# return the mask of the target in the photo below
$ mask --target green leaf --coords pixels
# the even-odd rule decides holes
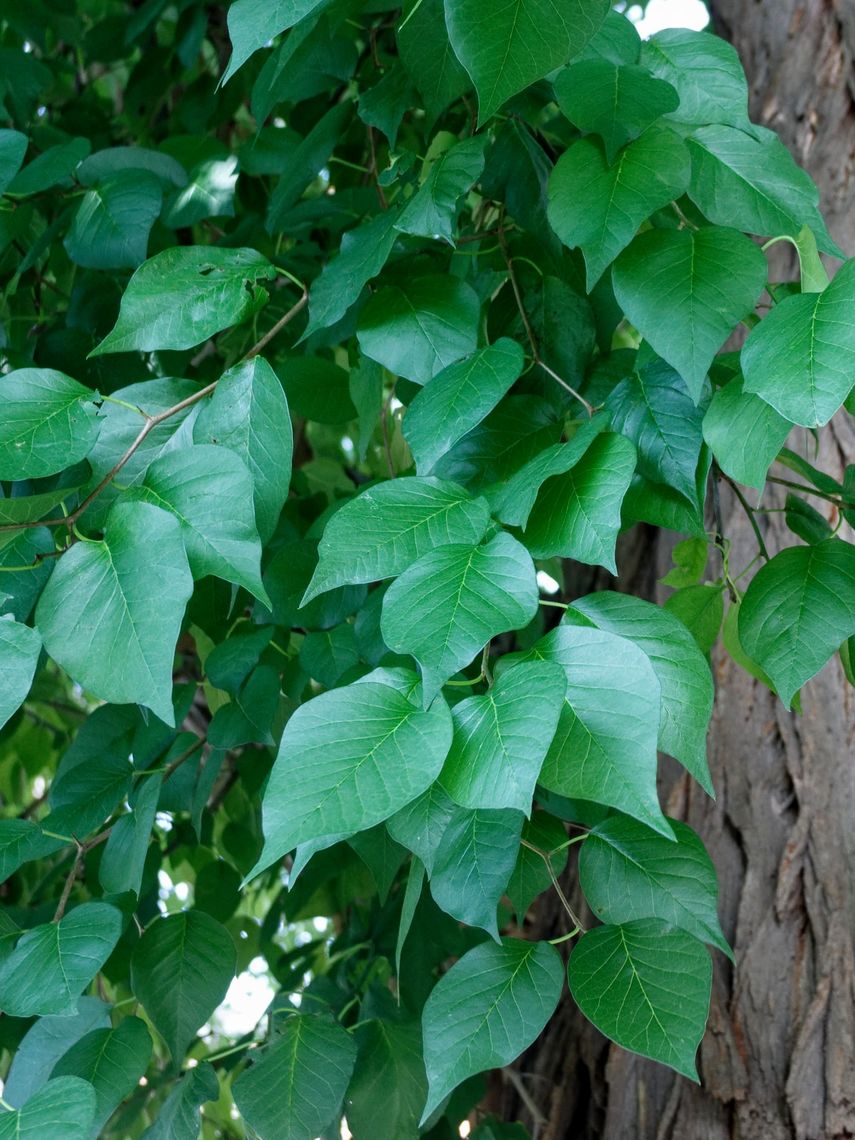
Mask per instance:
[[[785,503],[785,519],[787,527],[805,542],[812,544],[819,543],[833,536],[832,526],[823,515],[803,499],[796,495],[788,492]]]
[[[356,833],[382,822],[423,792],[439,774],[451,741],[451,715],[442,699],[424,712],[406,695],[388,685],[369,681],[326,692],[300,706],[287,724],[263,799],[264,849],[255,871],[261,870],[304,841],[324,836]]]
[[[598,414],[578,428],[567,443],[559,443],[543,448],[498,487],[491,495],[491,503],[495,516],[506,524],[525,527],[541,487],[550,477],[562,474],[575,466],[583,456],[593,441],[608,425],[608,417]]]
[[[334,105],[319,119],[294,150],[270,198],[266,226],[268,232],[272,234],[280,232],[287,227],[288,214],[299,201],[304,192],[317,176],[340,141],[352,116],[352,104],[346,100]]]
[[[661,688],[661,714],[658,738],[659,748],[680,761],[711,796],[713,792],[706,756],[706,739],[714,698],[713,681],[709,665],[690,634],[679,620],[661,607],[628,595],[603,590],[575,600],[568,614],[568,621],[576,611],[601,629],[632,641],[648,656]]]
[[[339,255],[324,264],[321,274],[313,282],[309,292],[309,321],[301,340],[305,339],[318,330],[327,328],[337,323],[358,300],[365,285],[382,270],[398,236],[396,225],[397,211],[387,210],[343,235]]]
[[[636,138],[663,115],[676,110],[679,104],[677,92],[671,84],[655,77],[644,67],[633,65],[616,65],[603,59],[590,58],[574,63],[560,72],[553,84],[559,107],[569,120],[584,132],[598,134],[604,141],[608,161],[612,162],[621,146]]]
[[[527,625],[537,612],[538,594],[534,565],[523,545],[504,532],[482,546],[453,545],[441,547],[421,557],[393,583],[384,597],[381,625],[384,640],[393,651],[412,654],[421,666],[425,703],[429,703],[453,674],[470,663],[478,651],[494,636]]]
[[[400,979],[401,973],[401,960],[403,951],[423,890],[425,878],[425,868],[419,859],[413,858],[407,878],[401,909],[401,914],[395,951],[395,976]]]
[[[558,1003],[563,983],[563,968],[556,950],[547,943],[505,939],[499,945],[484,943],[467,952],[437,983],[426,1003],[423,1015],[424,1055],[430,1090],[421,1122],[427,1119],[455,1087],[468,1077],[484,1070],[509,1064],[539,1036]]]
[[[80,541],[61,557],[37,605],[36,622],[48,653],[69,675],[104,701],[145,704],[168,725],[175,724],[172,703],[172,663],[185,606],[193,587],[179,525],[172,515],[146,503],[117,503],[110,512],[103,541]]]
[[[124,1018],[116,1028],[95,1029],[71,1046],[55,1066],[52,1075],[56,1077],[78,1077],[89,1082],[96,1092],[96,1109],[92,1126],[94,1136],[98,1135],[113,1112],[136,1088],[148,1065],[152,1050],[152,1041],[145,1022],[134,1016]]]
[[[540,782],[549,790],[571,798],[592,801],[614,807],[670,838],[671,830],[659,806],[656,789],[657,742],[661,711],[660,684],[646,654],[626,638],[596,629],[561,624],[539,641],[525,658],[559,663],[567,673],[568,687],[557,730],[541,771]]]
[[[711,125],[696,130],[687,142],[692,156],[692,174],[689,192],[692,199],[710,222],[764,236],[786,234],[797,237],[803,226],[808,224],[815,234],[820,248],[837,256],[844,256],[829,237],[818,207],[819,193],[810,176],[798,167],[782,142],[771,132],[753,125],[750,134],[731,126]]]
[[[135,948],[131,962],[131,989],[144,1007],[149,1018],[166,1043],[174,1060],[179,1062],[199,1029],[222,1001],[235,974],[236,954],[232,937],[224,927],[209,915],[197,910],[190,910],[155,919],[147,929]]]
[[[0,820],[0,882],[5,882],[24,864],[53,853],[65,844],[62,839],[53,839],[42,832],[39,824],[29,820]]]
[[[477,345],[480,304],[478,297],[469,285],[453,277],[432,275],[416,278],[402,286],[388,286],[378,291],[362,309],[357,336],[364,354],[380,363],[391,372],[423,385],[443,369],[473,352]]]
[[[106,893],[119,894],[129,891],[139,894],[162,784],[162,776],[156,774],[139,782],[134,791],[132,810],[121,816],[112,826],[99,867],[99,880]]]
[[[161,182],[153,175],[140,170],[114,175],[86,193],[80,203],[63,244],[71,260],[81,267],[95,269],[135,268],[145,261],[150,231],[160,212],[162,201]]]
[[[259,311],[268,299],[267,293],[257,282],[275,276],[275,269],[263,255],[252,249],[230,249],[209,246],[171,247],[149,259],[133,274],[122,298],[119,317],[113,329],[89,355],[120,352],[191,348]]]
[[[41,639],[37,631],[10,619],[0,617],[0,728],[2,728],[25,700],[30,689],[41,651]]]
[[[199,164],[192,173],[191,180],[171,196],[164,212],[164,224],[173,229],[191,226],[206,219],[216,217],[233,217],[235,213],[234,202],[235,189],[238,177],[238,158],[232,154],[224,158],[213,158]]]
[[[732,959],[732,952],[721,931],[717,911],[717,884],[715,868],[700,839],[692,829],[678,821],[670,820],[676,841],[670,841],[651,833],[649,829],[628,818],[615,816],[596,826],[583,843],[579,859],[580,882],[587,902],[596,916],[608,924],[621,924],[639,919],[656,918],[714,945]]]
[[[483,124],[509,99],[580,53],[602,24],[609,7],[605,0],[567,0],[560,4],[553,0],[515,0],[498,8],[487,8],[477,0],[445,0],[446,18],[450,39],[456,54],[468,72],[478,93],[479,124]]]
[[[713,398],[704,416],[702,427],[704,439],[722,470],[737,481],[760,490],[764,488],[768,470],[788,436],[792,425],[762,398],[745,391],[741,377],[736,377],[714,393]]]
[[[391,1016],[381,1019],[376,1017],[356,1029],[355,1034],[358,1045],[358,1054],[351,1081],[347,1091],[346,1112],[349,1126],[356,1135],[370,1136],[374,1140],[409,1140],[418,1136],[418,1123],[427,1093],[427,1085],[422,1053],[421,1032],[418,1020]]]
[[[698,584],[703,578],[709,556],[709,541],[705,538],[688,538],[676,544],[670,554],[675,567],[660,579],[661,584],[677,588]]]
[[[683,193],[689,182],[689,156],[685,144],[673,131],[659,127],[651,129],[624,149],[613,164],[609,163],[601,146],[592,139],[582,139],[572,144],[557,162],[549,181],[548,218],[558,237],[569,247],[580,247],[586,261],[588,289],[592,289],[606,268],[630,242],[643,221]]]
[[[187,182],[187,172],[178,160],[158,151],[134,145],[111,147],[97,151],[82,160],[74,173],[76,178],[85,188],[96,185],[116,175],[131,172],[152,174],[167,188],[184,186]]]
[[[480,541],[489,521],[488,507],[484,499],[472,499],[462,488],[451,482],[430,477],[414,477],[389,481],[367,489],[342,506],[328,521],[319,546],[319,563],[300,605],[304,605],[319,594],[345,584],[370,582],[396,576],[422,556],[444,545]]]
[[[676,616],[689,630],[703,653],[710,653],[717,642],[724,614],[723,584],[700,584],[675,591],[665,602],[664,607],[666,611]]]
[[[356,1059],[356,1046],[351,1035],[330,1018],[292,1012],[285,1020],[280,1034],[234,1083],[234,1100],[241,1114],[262,1140],[315,1140],[339,1114]]]
[[[21,1109],[0,1114],[0,1140],[44,1140],[49,1136],[62,1136],[64,1140],[90,1140],[96,1105],[96,1092],[88,1082],[75,1077],[62,1077],[50,1081],[31,1097]]]
[[[638,453],[637,466],[639,473],[653,482],[663,484],[677,492],[691,503],[697,498],[696,477],[702,444],[702,427],[703,413],[697,408],[680,376],[663,362],[654,360],[620,382],[607,399],[606,406],[611,415],[613,429],[625,435],[634,443]]]
[[[385,824],[391,836],[409,850],[420,860],[428,874],[432,872],[437,850],[443,834],[455,811],[455,805],[437,782],[390,817]]]
[[[403,431],[414,457],[418,474],[428,474],[439,460],[459,440],[486,417],[519,377],[523,369],[524,355],[520,344],[503,337],[492,345],[479,350],[463,361],[446,367],[419,392],[408,408],[404,420]]]
[[[87,459],[92,471],[89,482],[84,485],[82,492],[88,493],[97,488],[119,460],[124,458],[139,436],[142,424],[140,413],[131,409],[140,408],[148,415],[154,416],[197,394],[200,387],[191,381],[159,378],[133,384],[112,393],[114,399],[123,400],[122,404],[104,401],[100,410],[101,431]],[[199,405],[191,403],[153,428],[123,465],[119,482],[122,487],[130,487],[140,483],[149,464],[161,454],[190,443],[193,422],[199,413]],[[102,529],[110,506],[122,495],[114,483],[108,483],[87,509],[87,522]]]
[[[711,962],[707,951],[693,936],[659,921],[647,919],[616,926],[601,926],[585,933],[571,955],[567,974],[572,995],[585,1016],[602,1032],[620,1046],[657,1061],[696,1081],[695,1055],[706,1025],[711,987]]]
[[[0,397],[4,413],[0,422],[0,480],[35,479],[54,474],[86,457],[96,441],[100,427],[94,402],[97,394],[60,372],[45,368],[22,368],[0,377]]]
[[[18,172],[6,189],[8,195],[16,197],[24,197],[40,193],[57,185],[64,184],[69,185],[69,178],[78,166],[90,153],[91,144],[88,138],[77,137],[68,142],[49,147]]]
[[[265,359],[256,357],[225,371],[209,401],[203,405],[193,429],[194,443],[217,444],[234,451],[244,462],[252,477],[256,522],[262,541],[266,542],[273,532],[288,494],[291,473],[293,438],[288,405],[279,378]]]
[[[845,639],[855,634],[855,547],[836,538],[811,546],[790,548],[777,553],[754,577],[742,601],[738,626],[739,638],[746,652],[770,677],[785,706],[790,707],[796,691],[823,667]]]
[[[227,20],[229,36],[232,44],[232,54],[221,80],[222,85],[258,50],[266,46],[273,38],[296,24],[326,4],[327,0],[256,0],[234,0],[228,10]]]
[[[636,467],[636,448],[625,436],[609,432],[597,436],[576,464],[566,473],[550,477],[541,488],[526,525],[523,541],[535,558],[566,557],[588,564],[601,565],[616,575],[615,548],[618,534],[621,528],[621,507]]]
[[[19,131],[7,129],[1,129],[0,134],[0,194],[4,193],[6,189],[22,165],[28,145],[27,137]]]
[[[754,329],[742,349],[741,358],[745,392],[757,394],[789,422],[808,427],[825,425],[843,403],[855,383],[855,327],[850,317],[855,299],[855,260],[844,264],[824,292],[789,296],[778,303]]]
[[[456,221],[459,201],[478,179],[483,171],[486,140],[483,136],[474,136],[457,143],[435,157],[422,184],[405,206],[395,225],[398,231],[426,237],[441,237],[453,246],[453,232]],[[433,158],[429,151],[427,163]]]
[[[175,1085],[164,1102],[159,1106],[157,1120],[142,1133],[142,1140],[198,1140],[200,1127],[200,1107],[203,1103],[219,1098],[219,1088],[216,1073],[211,1065],[204,1061],[188,1071]]]
[[[516,863],[523,818],[523,812],[508,809],[467,811],[457,808],[443,833],[436,851],[430,879],[430,889],[436,904],[453,917],[468,925],[483,928],[498,942],[497,907]]]
[[[545,662],[521,663],[503,672],[486,694],[465,699],[452,708],[454,732],[451,748],[440,777],[441,786],[457,803],[466,808],[515,808],[528,814],[540,769],[556,728],[566,689],[565,675],[557,665]]]
[[[455,55],[448,37],[443,0],[412,0],[406,6],[406,14],[397,31],[397,45],[402,62],[422,96],[429,115],[435,118],[470,87],[468,76]]]
[[[39,1018],[25,1034],[16,1051],[4,1083],[3,1098],[14,1107],[20,1107],[48,1081],[55,1065],[71,1046],[93,1030],[110,1028],[110,1007],[99,999],[92,997],[80,997],[75,1012],[72,1016],[53,1015]]]
[[[385,904],[407,852],[392,839],[384,825],[380,824],[365,831],[359,832],[348,839],[348,843],[356,852],[370,871],[375,883],[381,905]]]
[[[752,241],[730,229],[707,227],[697,231],[654,229],[639,235],[617,260],[612,270],[615,294],[627,317],[656,352],[682,376],[695,403],[700,400],[706,375],[716,353],[741,318],[752,311],[766,283],[767,267],[763,253]],[[662,320],[663,306],[667,306],[668,320]]]
[[[261,548],[253,507],[253,481],[247,466],[230,447],[197,444],[182,450],[169,452],[149,465],[142,485],[134,494],[173,515],[178,520],[191,571],[196,579],[212,574],[243,587],[265,604],[271,604],[261,581]]]
[[[717,35],[677,27],[666,29],[644,41],[641,50],[641,62],[650,72],[674,86],[679,96],[679,105],[669,116],[674,121],[694,126],[712,123],[720,123],[748,128],[748,85],[738,54],[732,45]]]
[[[104,963],[121,935],[122,917],[119,911],[103,902],[87,902],[68,913],[60,921],[32,927],[23,934],[13,952],[0,967],[0,1007],[8,1017],[26,1017],[54,1014],[71,1017],[77,1010],[77,999]]]
[[[408,73],[402,65],[393,63],[376,85],[360,94],[358,112],[361,119],[367,124],[383,131],[389,141],[390,147],[394,148],[403,117],[418,100]]]

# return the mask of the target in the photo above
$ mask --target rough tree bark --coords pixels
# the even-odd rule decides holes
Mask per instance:
[[[714,654],[717,700],[709,741],[717,799],[714,803],[672,768],[665,773],[662,790],[666,809],[699,830],[719,870],[722,924],[737,954],[735,972],[717,953],[711,1017],[700,1055],[701,1087],[607,1044],[566,1002],[546,1035],[519,1063],[524,1082],[544,1119],[534,1123],[509,1082],[504,1085],[502,1110],[527,1122],[540,1140],[834,1140],[855,1137],[855,697],[836,659],[803,691],[803,716],[792,715],[722,653]],[[819,184],[830,230],[845,251],[855,255],[855,0],[715,0],[715,28],[737,47],[750,80],[752,118],[775,129]],[[855,458],[855,432],[851,421],[835,423],[823,433],[821,464],[837,477]],[[752,559],[757,548],[743,514],[723,493],[724,529],[734,548],[731,564],[739,569]],[[652,589],[668,560],[663,538],[653,539],[641,554],[632,590]],[[548,906],[536,918],[539,936],[551,937],[562,928],[563,918]],[[772,550],[780,540],[780,514],[762,522]],[[791,446],[809,448],[804,432]]]

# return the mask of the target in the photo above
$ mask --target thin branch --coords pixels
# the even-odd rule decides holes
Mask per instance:
[[[242,360],[248,360],[262,352],[269,342],[283,330],[302,310],[308,302],[308,294],[305,290],[300,298],[244,356]]]
[[[536,1128],[540,1128],[548,1122],[526,1088],[519,1073],[508,1065],[500,1070],[503,1077],[512,1086],[535,1123]]]
[[[521,845],[535,853],[541,857],[547,869],[552,885],[555,890],[562,905],[575,927],[584,932],[586,928],[574,911],[559,882],[548,853],[539,848],[525,839],[520,839]]]
[[[813,487],[775,476],[767,476],[767,481],[820,498],[833,504],[839,508],[855,510],[855,503],[851,502],[840,497]]]
[[[728,476],[719,468],[719,473],[731,489],[749,521],[757,541],[760,554],[767,562],[770,558],[769,553],[755,516],[756,512],[747,500],[735,481]]]
[[[574,398],[583,405],[589,417],[594,417],[594,407],[575,389],[569,384],[542,359],[534,332],[524,304],[520,288],[506,242],[503,221],[499,221],[498,238],[507,267],[508,277],[530,347],[533,360],[535,364],[540,366],[546,374],[555,381]]]
[[[145,417],[145,422],[133,441],[124,453],[93,490],[69,515],[57,518],[0,526],[0,533],[41,526],[53,527],[66,526],[70,534],[76,522],[87,509],[104,491],[133,456],[151,432],[162,423],[209,396],[217,388],[218,379],[161,412],[151,415],[140,410]],[[258,354],[306,305],[309,295],[304,291],[303,295],[245,355],[242,359],[247,360]]]
[[[63,917],[73,886],[81,870],[85,856],[88,852],[108,838],[112,831],[112,825],[93,838],[82,843],[75,840],[77,850],[72,867],[67,877],[52,921],[57,922]]]

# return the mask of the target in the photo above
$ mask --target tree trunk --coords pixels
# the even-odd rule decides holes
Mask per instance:
[[[802,693],[803,716],[793,715],[720,651],[712,658],[718,695],[708,744],[717,797],[714,803],[673,766],[664,772],[662,793],[667,812],[689,822],[702,836],[719,871],[721,921],[737,955],[735,970],[716,952],[711,1016],[700,1054],[701,1086],[606,1043],[565,1000],[546,1034],[519,1063],[523,1082],[544,1119],[534,1122],[510,1082],[503,1086],[503,1114],[525,1120],[540,1140],[838,1140],[855,1137],[855,699],[836,658]],[[855,253],[855,0],[715,0],[715,28],[737,46],[750,81],[752,118],[775,129],[817,182],[831,233],[845,251]],[[855,458],[855,435],[851,418],[842,416],[823,432],[820,465],[837,478]],[[724,532],[733,543],[732,566],[741,569],[756,555],[756,542],[739,507],[723,494]],[[663,571],[668,561],[664,536],[649,543],[641,562],[642,582],[620,582],[635,591]],[[550,938],[562,928],[562,918],[547,904],[536,918],[537,935]],[[765,538],[771,550],[785,541],[779,515],[769,515]],[[810,435],[803,431],[790,445],[809,455]]]

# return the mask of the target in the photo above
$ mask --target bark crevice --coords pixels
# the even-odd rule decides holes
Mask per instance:
[[[722,927],[736,950],[737,968],[715,953],[712,1010],[700,1057],[701,1087],[610,1045],[580,1017],[566,998],[543,1038],[521,1059],[520,1070],[548,1119],[537,1140],[852,1140],[855,1134],[855,699],[836,658],[802,693],[803,715],[792,714],[726,656],[717,652],[713,659],[717,696],[710,737],[710,761],[718,799],[712,801],[670,761],[662,765],[662,803],[701,833],[719,871]],[[855,253],[855,0],[715,0],[715,27],[736,45],[750,80],[752,118],[776,130],[818,183],[830,232],[845,251]],[[620,544],[622,587],[650,598],[669,563],[671,537],[649,533]],[[804,431],[789,444],[836,477],[855,459],[855,432],[848,418],[824,429],[818,458]],[[722,517],[736,568],[749,564],[757,544],[743,512],[722,487]],[[548,900],[533,917],[532,936],[550,938],[564,930],[557,912]],[[763,529],[770,551],[793,540],[776,514]],[[507,1119],[526,1119],[517,1098],[505,1087],[502,1110]],[[608,586],[604,576],[592,576],[578,591]],[[567,890],[581,906],[570,867]]]

